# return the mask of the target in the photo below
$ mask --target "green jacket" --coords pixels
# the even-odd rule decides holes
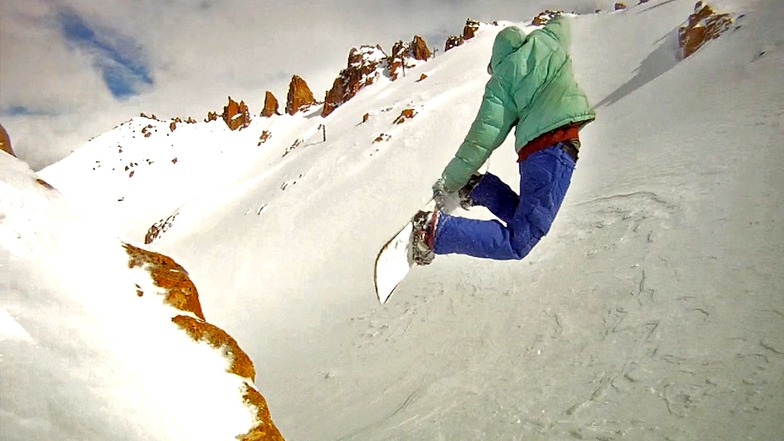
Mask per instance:
[[[515,127],[515,147],[518,152],[529,142],[542,134],[563,126],[574,123],[586,124],[594,119],[595,115],[585,94],[576,83],[567,49],[569,42],[569,24],[562,16],[551,20],[545,27],[534,31],[527,35],[519,28],[512,26],[499,31],[494,43],[491,59],[492,76],[487,83],[479,111],[469,131],[454,157],[443,171],[442,176],[445,191],[453,192],[465,185],[472,173],[476,172],[503,142],[513,127]]]

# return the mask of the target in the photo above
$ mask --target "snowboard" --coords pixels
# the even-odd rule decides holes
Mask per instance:
[[[383,304],[387,301],[397,287],[405,278],[415,264],[412,257],[411,242],[411,236],[413,232],[413,224],[410,219],[387,243],[382,246],[376,258],[374,274],[374,284],[379,302]],[[425,211],[433,210],[436,202],[432,200],[421,209]]]

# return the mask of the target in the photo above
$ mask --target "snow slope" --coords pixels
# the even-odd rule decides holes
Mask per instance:
[[[188,323],[204,324],[196,315],[169,306],[162,300],[167,293],[143,266],[129,264],[129,256],[110,230],[98,225],[38,177],[24,163],[0,151],[0,371],[0,437],[4,440],[187,440],[239,439],[245,434],[271,430],[262,414],[263,399],[257,400],[252,376],[233,369],[239,356],[234,346],[195,341],[177,324]]]
[[[584,146],[568,197],[548,237],[522,262],[492,262],[457,256],[438,257],[430,267],[415,269],[386,305],[378,305],[373,295],[372,266],[376,251],[429,196],[429,188],[461,141],[479,105],[492,39],[501,26],[482,26],[476,38],[410,71],[405,78],[368,87],[323,120],[316,109],[298,115],[256,119],[242,132],[228,132],[222,122],[191,125],[165,136],[165,126],[148,139],[139,134],[148,121],[139,119],[92,141],[75,155],[41,172],[45,179],[139,242],[152,224],[176,214],[166,232],[151,245],[187,267],[214,322],[236,336],[257,363],[259,386],[283,435],[291,440],[482,439],[775,439],[784,433],[784,274],[779,267],[784,248],[784,175],[781,171],[784,97],[779,84],[784,65],[783,7],[774,0],[726,0],[713,5],[740,14],[736,28],[681,62],[677,58],[676,29],[694,9],[692,0],[651,1],[622,11],[573,17],[572,52],[578,79],[596,104],[598,120],[581,133]],[[510,141],[489,160],[490,170],[511,182],[517,177]],[[415,117],[397,126],[393,122],[407,107],[416,110]],[[273,138],[257,146],[261,130],[270,130]],[[124,166],[138,163],[140,168],[129,178]],[[483,217],[488,214],[475,208],[465,215]],[[326,141],[322,143],[318,125],[326,126]]]

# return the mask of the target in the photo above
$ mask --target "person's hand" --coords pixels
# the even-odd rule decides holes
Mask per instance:
[[[458,202],[458,197],[456,193],[452,192],[453,193],[447,192],[444,188],[444,184],[443,179],[439,179],[432,185],[433,199],[436,204],[436,208],[440,211],[449,211],[454,208]]]

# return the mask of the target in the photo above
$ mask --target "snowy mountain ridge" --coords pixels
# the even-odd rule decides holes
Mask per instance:
[[[146,232],[156,217],[171,213],[179,206],[207,192],[258,177],[260,171],[277,167],[289,153],[319,144],[328,149],[334,134],[332,120],[339,119],[334,125],[341,127],[349,126],[338,116],[319,119],[318,115],[327,112],[325,105],[310,105],[293,115],[278,114],[267,117],[252,117],[248,126],[236,131],[231,131],[221,119],[178,125],[172,130],[172,122],[144,116],[136,117],[93,139],[72,155],[42,171],[42,175],[58,181],[60,189],[99,204],[101,212],[113,212],[124,229],[137,228],[133,237],[138,239],[139,230]],[[394,81],[407,84],[424,81],[420,75],[426,75],[425,62],[397,54],[394,60],[405,65],[409,72],[407,79],[400,71],[400,66],[387,65],[386,58],[378,47],[363,46],[350,54],[348,68],[357,69],[359,90],[350,92],[349,98],[369,87],[365,94],[377,93]],[[365,113],[353,117],[353,125],[379,126],[378,132],[368,137],[375,145],[389,140],[390,123],[367,124],[367,119],[378,116],[389,118],[398,125],[416,114],[413,102],[407,106],[401,103],[366,109]],[[348,103],[330,104],[329,114]],[[335,83],[350,82],[343,71]],[[219,163],[232,165],[232,167],[215,167]],[[432,65],[442,60],[430,60]]]
[[[389,440],[394,439],[774,439],[784,431],[781,422],[784,358],[784,275],[778,268],[784,246],[784,178],[780,170],[784,97],[778,84],[784,67],[784,41],[777,28],[784,14],[775,0],[725,0],[715,7],[736,14],[735,26],[685,59],[679,58],[678,29],[695,10],[691,0],[652,1],[615,12],[574,16],[571,52],[578,80],[596,105],[598,118],[581,133],[583,149],[566,201],[548,237],[522,262],[492,262],[458,256],[439,256],[430,267],[415,269],[386,305],[377,305],[372,289],[372,261],[380,245],[430,196],[430,186],[459,144],[475,114],[486,78],[485,68],[495,33],[513,21],[480,28],[475,38],[410,70],[395,82],[382,78],[322,119],[316,107],[297,114],[252,119],[248,128],[231,132],[222,121],[180,125],[172,132],[167,123],[137,117],[39,174],[81,208],[80,216],[122,234],[130,244],[142,242],[154,223],[160,231],[150,248],[173,258],[189,272],[208,318],[232,334],[256,363],[257,379],[277,425],[287,439]],[[490,170],[512,184],[518,178],[510,140],[489,161]],[[35,261],[9,281],[33,292],[39,278]],[[16,236],[8,234],[1,250],[16,260],[21,254],[8,245]],[[486,219],[488,212],[474,208],[462,215]],[[22,236],[36,235],[35,224]],[[258,145],[265,130],[272,135]]]

